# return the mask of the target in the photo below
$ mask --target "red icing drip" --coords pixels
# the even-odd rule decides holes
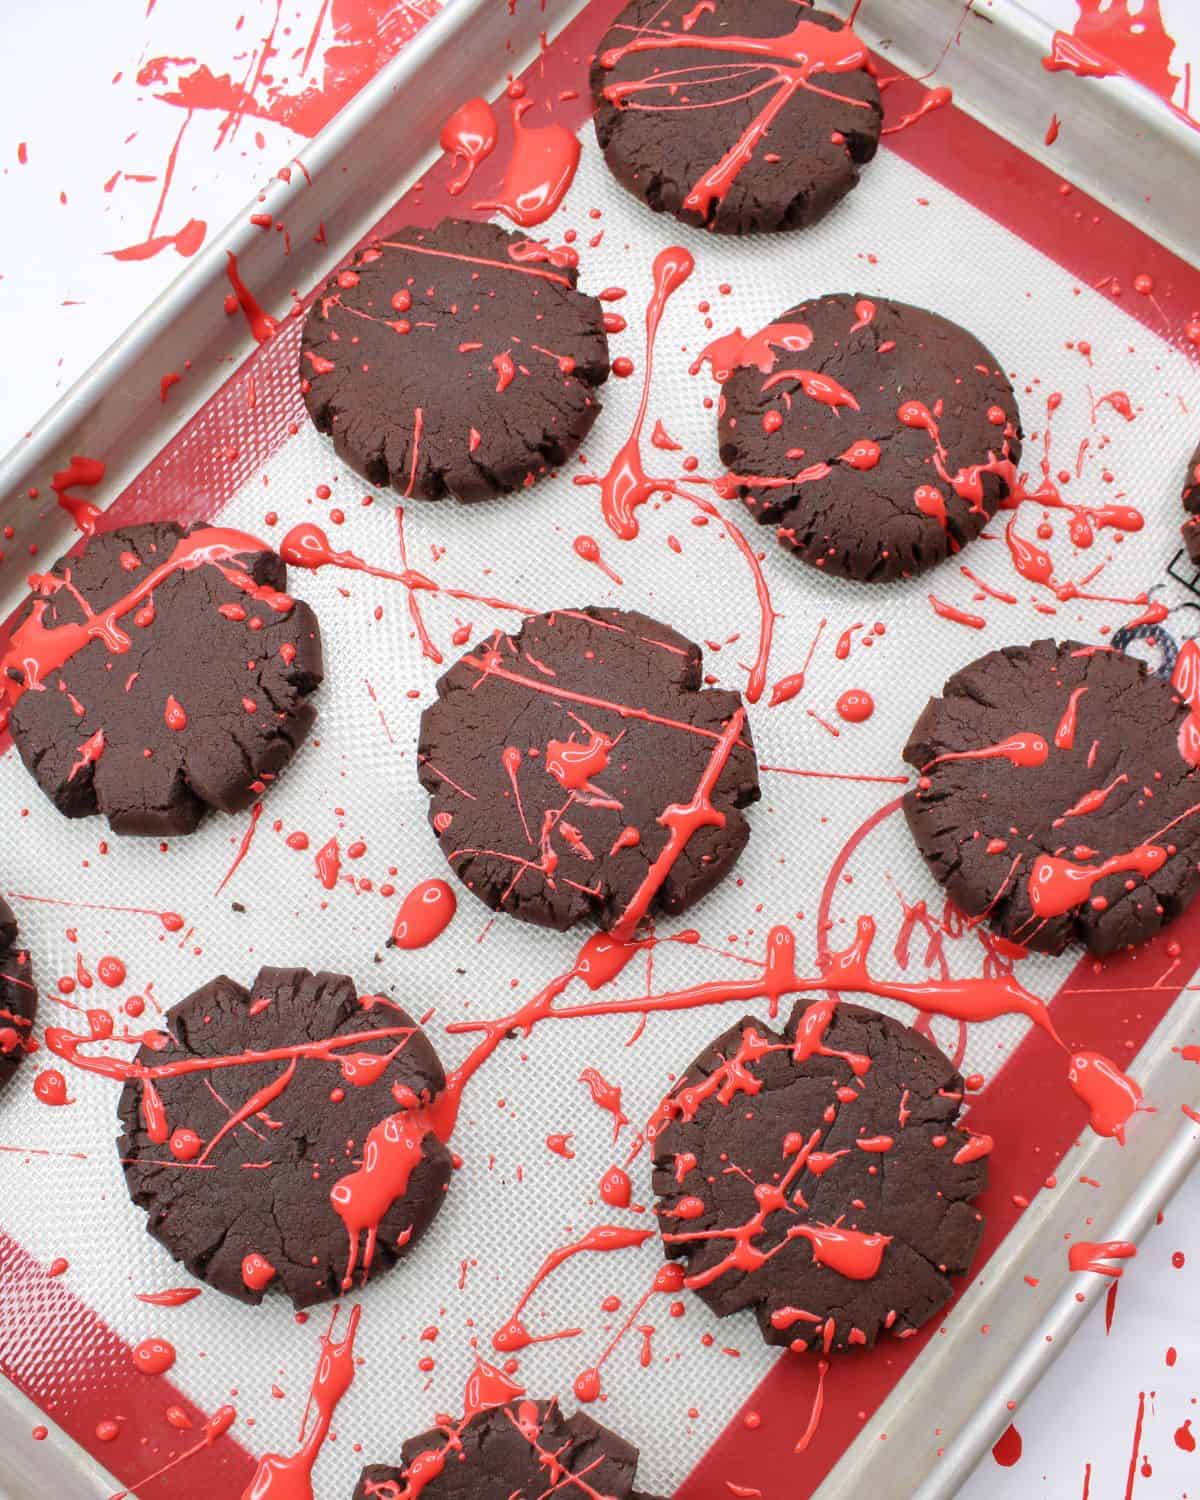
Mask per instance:
[[[1068,1263],[1071,1271],[1090,1271],[1117,1279],[1122,1275],[1124,1267],[1105,1264],[1107,1260],[1115,1259],[1120,1260],[1134,1258],[1138,1250],[1134,1244],[1122,1241],[1096,1242],[1078,1241],[1069,1246]]]
[[[340,871],[340,849],[336,836],[330,839],[318,852],[315,857],[316,874],[325,890],[333,890],[336,886]]]
[[[77,455],[72,457],[68,468],[52,474],[51,485],[57,498],[58,505],[70,515],[80,533],[87,538],[95,534],[98,520],[104,512],[94,504],[68,492],[73,485],[93,487],[101,482],[107,468],[103,461]]]
[[[446,881],[436,878],[424,881],[415,886],[404,899],[392,930],[391,945],[406,950],[424,947],[433,942],[446,928],[456,912],[456,898],[453,890]]]
[[[1091,1052],[1078,1052],[1071,1057],[1067,1080],[1073,1090],[1089,1109],[1089,1124],[1096,1133],[1105,1137],[1114,1137],[1123,1144],[1125,1127],[1131,1117],[1141,1106],[1142,1092],[1138,1085],[1101,1054]]]
[[[152,1337],[139,1342],[132,1350],[132,1360],[139,1371],[144,1374],[153,1376],[163,1374],[174,1365],[176,1358],[176,1351],[169,1342],[160,1338]]]
[[[953,97],[952,90],[947,87],[936,87],[927,91],[919,107],[905,115],[894,124],[884,127],[880,134],[887,135],[897,133],[909,127],[930,113],[950,103]]]
[[[858,689],[850,689],[839,696],[836,705],[837,714],[846,722],[857,723],[863,722],[872,716],[875,708],[874,698],[867,691]]]
[[[485,100],[477,96],[468,100],[450,115],[441,129],[439,140],[442,149],[450,153],[455,163],[463,162],[462,174],[447,184],[447,192],[454,197],[462,192],[478,165],[492,153],[497,141],[497,124],[491,107]]]
[[[558,122],[536,127],[525,125],[522,118],[533,106],[533,100],[515,97],[512,103],[513,142],[510,159],[496,199],[475,203],[477,209],[499,211],[520,227],[527,228],[542,223],[558,208],[574,177],[581,149],[578,137]]]
[[[278,329],[278,321],[264,312],[241,278],[236,255],[231,251],[227,251],[227,264],[226,273],[238,305],[243,313],[255,341],[261,344],[273,336]]]

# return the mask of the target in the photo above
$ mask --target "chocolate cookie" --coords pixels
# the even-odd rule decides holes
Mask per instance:
[[[172,1008],[156,1045],[144,1044],[121,1097],[119,1151],[132,1201],[148,1211],[148,1231],[196,1276],[241,1301],[259,1303],[269,1285],[279,1285],[297,1308],[333,1298],[359,1280],[386,1270],[413,1248],[440,1207],[451,1171],[451,1153],[435,1132],[426,1108],[445,1085],[443,1070],[429,1040],[405,1012],[382,996],[360,996],[347,976],[296,969],[263,968],[249,991],[222,975]]]
[[[419,742],[419,779],[431,795],[430,820],[457,878],[490,906],[528,921],[564,930],[585,917],[627,938],[644,915],[682,912],[713,888],[736,862],[750,834],[741,809],[759,797],[756,756],[737,692],[703,689],[700,647],[641,613],[591,607],[529,617],[514,637],[497,633],[465,655],[437,683],[437,698],[423,713]]]
[[[523,236],[491,224],[448,219],[433,229],[406,227],[359,255],[353,266],[332,276],[309,310],[303,331],[300,368],[305,403],[318,430],[332,436],[337,454],[373,485],[389,485],[405,498],[479,500],[529,485],[576,450],[601,408],[595,392],[610,372],[601,304],[576,290],[576,267]]]
[[[704,1050],[660,1107],[651,1126],[657,1211],[667,1255],[687,1260],[686,1282],[719,1317],[751,1307],[767,1343],[828,1352],[874,1345],[883,1329],[904,1337],[935,1315],[952,1295],[951,1276],[966,1272],[978,1246],[984,1222],[971,1201],[985,1186],[991,1138],[971,1136],[957,1125],[964,1080],[937,1048],[910,1027],[858,1005],[801,999],[781,1033],[748,1016]]]
[[[186,531],[173,523],[147,523],[94,536],[40,577],[3,660],[13,737],[26,765],[58,809],[70,818],[102,812],[115,832],[160,835],[192,832],[208,806],[236,812],[255,801],[290,760],[317,715],[308,699],[323,678],[319,627],[311,608],[286,596],[287,568],[262,542],[241,532],[205,525]]]
[[[0,897],[0,1091],[14,1074],[24,1053],[34,1050],[32,1027],[36,1007],[37,995],[32,979],[32,970],[28,952],[17,948],[18,925],[14,914],[6,902]]]
[[[1166,682],[1149,674],[1142,662],[1107,648],[1042,640],[989,653],[956,673],[922,712],[902,753],[921,777],[903,802],[909,827],[933,875],[965,914],[984,917],[994,931],[1026,948],[1057,954],[1076,938],[1097,956],[1148,939],[1181,913],[1196,893],[1200,852],[1200,739],[1188,710]]]
[[[858,166],[874,157],[882,125],[882,106],[867,48],[836,16],[788,0],[720,0],[702,5],[686,0],[630,0],[599,45],[590,71],[597,138],[613,176],[651,208],[720,232],[742,234],[793,229],[817,222],[857,184]]]
[[[520,1399],[474,1413],[461,1427],[442,1425],[404,1442],[400,1466],[372,1465],[363,1468],[353,1500],[403,1500],[419,1492],[423,1500],[512,1500],[516,1497],[546,1497],[550,1492],[609,1500],[653,1500],[634,1488],[639,1450],[580,1411],[567,1418],[555,1402]]]
[[[1012,387],[987,349],[967,331],[934,313],[885,299],[837,294],[796,305],[749,339],[736,332],[717,341],[703,355],[724,385],[719,417],[720,455],[730,474],[727,491],[740,496],[757,521],[774,526],[781,543],[827,574],[876,583],[922,572],[955,553],[981,531],[1014,485],[1021,448],[1020,419]]]
[[[1188,463],[1182,496],[1182,503],[1188,517],[1180,528],[1189,557],[1193,563],[1200,565],[1200,443]]]

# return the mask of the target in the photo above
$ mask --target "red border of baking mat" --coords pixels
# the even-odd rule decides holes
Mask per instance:
[[[1121,307],[1161,339],[1180,342],[1183,322],[1200,312],[1200,272],[1077,188],[1065,193],[1058,175],[950,104],[933,119],[882,143]],[[133,1484],[163,1441],[157,1411],[184,1398],[165,1378],[131,1377],[130,1347],[0,1230],[0,1369],[53,1420],[117,1477]],[[937,1322],[912,1339],[884,1343],[850,1362],[831,1370],[821,1424],[804,1454],[793,1452],[815,1390],[815,1362],[782,1355],[683,1483],[677,1500],[727,1500],[726,1476],[786,1481],[796,1500],[815,1489],[939,1327]],[[971,1104],[971,1125],[1007,1141],[991,1159],[991,1185],[982,1201],[988,1224],[974,1273],[978,1275],[1019,1214],[1012,1197],[1031,1199],[1085,1126],[1084,1108],[1061,1090],[1063,1055],[1039,1030],[1034,1028]],[[1200,964],[1200,920],[1170,929],[1182,952],[1170,959],[1163,939],[1104,963],[1082,960],[1049,1004],[1063,1037],[1124,1058],[1141,1047]],[[293,412],[265,411],[232,460],[195,441],[200,415],[191,420],[107,510],[106,526],[163,516],[192,521],[213,516],[288,438],[288,422],[305,420],[297,389]],[[533,98],[557,96],[555,118],[577,130],[591,117],[586,73],[595,45],[625,0],[595,0],[522,75]],[[204,407],[204,423],[246,421],[249,389],[272,364],[295,357],[300,326],[293,315],[273,341],[256,350]],[[171,1481],[177,1492],[250,1479],[254,1459],[229,1435],[192,1457]],[[451,169],[441,162],[375,226],[378,234],[400,223],[435,223],[449,206],[443,190]],[[478,174],[475,187],[482,198],[497,188],[507,153],[508,111],[500,111],[501,146]],[[889,94],[889,116],[898,116],[920,99],[921,84],[905,78]],[[124,1440],[107,1446],[95,1440],[96,1421],[121,1414]],[[110,1358],[113,1379],[79,1381],[77,1367]],[[1036,1105],[1041,1090],[1054,1089],[1055,1115],[1048,1118]],[[1153,298],[1131,291],[1140,272],[1154,278]],[[1037,1148],[1025,1128],[1032,1110],[1038,1114]],[[71,1359],[51,1353],[68,1334]],[[762,1419],[753,1431],[741,1419],[750,1409]],[[1101,1010],[1090,996],[1097,990],[1112,996]],[[671,220],[659,219],[664,244],[671,236]],[[878,58],[884,75],[896,70]]]

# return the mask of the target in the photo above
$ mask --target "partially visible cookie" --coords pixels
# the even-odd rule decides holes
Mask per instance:
[[[364,1466],[353,1500],[409,1500],[419,1492],[423,1500],[513,1500],[517,1497],[584,1496],[591,1500],[653,1500],[634,1489],[639,1450],[580,1411],[567,1418],[554,1401],[520,1399],[476,1413],[461,1427],[440,1426],[403,1442],[401,1464]]]
[[[302,335],[300,373],[305,404],[318,430],[331,436],[338,455],[373,485],[389,485],[404,498],[480,500],[531,484],[574,452],[601,410],[596,390],[609,376],[607,340],[599,301],[576,290],[576,267],[522,235],[490,224],[446,218],[436,228],[402,227],[330,278],[311,306]]]
[[[1026,948],[1057,954],[1075,940],[1099,956],[1150,938],[1186,909],[1200,885],[1200,776],[1193,720],[1168,683],[1148,673],[1144,663],[1109,648],[1042,640],[989,653],[954,674],[921,714],[902,753],[920,777],[903,801],[909,828],[932,873],[961,910]]]
[[[972,334],[938,314],[881,298],[838,293],[798,304],[749,339],[734,332],[704,353],[724,387],[719,410],[720,455],[731,474],[725,488],[740,497],[758,522],[773,526],[782,545],[827,574],[870,583],[917,575],[957,552],[982,530],[1014,486],[1021,447],[1020,419],[1012,386],[989,351]]]
[[[703,689],[701,648],[641,613],[591,607],[529,617],[514,637],[495,632],[445,673],[421,722],[417,771],[430,797],[430,820],[456,877],[488,905],[533,923],[563,929],[587,919],[607,930],[656,913],[677,914],[695,903],[721,880],[738,858],[750,834],[742,809],[759,797],[757,766],[748,724],[728,728],[742,710],[738,693]]]
[[[1185,475],[1182,500],[1187,517],[1181,528],[1186,549],[1192,562],[1200,565],[1200,443],[1190,459]]]
[[[905,1337],[935,1315],[952,1296],[951,1279],[969,1268],[982,1235],[983,1219],[971,1202],[985,1187],[990,1138],[969,1136],[958,1124],[964,1079],[934,1045],[910,1027],[856,1004],[799,1000],[781,1033],[749,1016],[713,1042],[692,1064],[659,1109],[652,1124],[656,1209],[667,1254],[686,1261],[686,1284],[719,1316],[750,1308],[767,1343],[838,1352],[873,1346],[884,1331]]]
[[[407,1013],[382,996],[361,996],[345,975],[264,967],[248,990],[222,976],[173,1007],[166,1017],[164,1046],[142,1046],[135,1061],[148,1075],[127,1081],[118,1104],[123,1133],[118,1143],[130,1197],[148,1213],[148,1230],[195,1276],[241,1301],[256,1303],[276,1285],[300,1308],[331,1298],[409,1254],[441,1206],[451,1172],[451,1154],[423,1112],[445,1085],[443,1070],[428,1039]]]
[[[29,954],[17,946],[18,926],[15,916],[6,902],[0,897],[0,1091],[13,1076],[22,1057],[33,1048],[32,1028],[37,1000]]]
[[[311,607],[286,595],[287,571],[281,559],[256,538],[226,528],[154,522],[93,536],[39,577],[3,660],[13,738],[27,767],[59,811],[72,818],[102,812],[115,832],[158,836],[192,832],[208,807],[231,812],[246,808],[265,791],[291,759],[317,716],[310,697],[323,679],[319,626]]]
[[[834,16],[793,0],[724,0],[698,5],[691,0],[631,0],[601,41],[590,71],[597,138],[615,178],[655,211],[668,212],[684,222],[736,234],[794,229],[817,222],[856,185],[859,166],[874,157],[882,124],[882,104],[867,49],[851,29]]]

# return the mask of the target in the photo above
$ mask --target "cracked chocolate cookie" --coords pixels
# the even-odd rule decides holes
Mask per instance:
[[[300,1308],[329,1299],[389,1268],[412,1250],[441,1206],[451,1172],[451,1154],[428,1111],[446,1080],[429,1039],[407,1014],[383,996],[360,996],[348,976],[264,967],[249,990],[223,976],[172,1007],[153,1043],[142,1045],[121,1096],[119,1151],[131,1197],[148,1215],[148,1230],[195,1276],[241,1301],[258,1303],[276,1285]]]
[[[993,356],[972,334],[937,314],[886,299],[839,293],[798,304],[749,339],[736,332],[712,343],[703,355],[724,387],[719,412],[720,455],[730,472],[726,492],[738,495],[758,522],[773,526],[781,544],[829,575],[877,583],[924,572],[958,551],[980,532],[1015,485],[1022,433],[1015,394]]]
[[[846,1003],[800,1000],[781,1033],[749,1017],[710,1044],[660,1106],[651,1125],[657,1212],[666,1254],[686,1261],[686,1284],[719,1316],[751,1308],[767,1343],[828,1352],[873,1346],[885,1330],[903,1338],[936,1314],[952,1296],[951,1277],[966,1273],[979,1244],[984,1221],[971,1202],[985,1187],[990,1137],[969,1135],[957,1122],[963,1095],[963,1078],[935,1046],[911,1028],[872,1010]]]
[[[0,1092],[13,1076],[22,1057],[34,1048],[32,1029],[37,1000],[29,954],[17,946],[18,926],[15,916],[6,902],[0,897]]]
[[[567,1418],[555,1401],[519,1399],[474,1412],[456,1427],[447,1423],[404,1442],[400,1465],[368,1465],[362,1471],[353,1500],[402,1500],[419,1492],[424,1500],[511,1500],[518,1496],[545,1496],[549,1490],[611,1500],[653,1500],[635,1489],[639,1450],[580,1411]]]
[[[620,183],[652,209],[719,232],[739,234],[795,229],[817,222],[858,183],[858,167],[875,156],[882,123],[882,105],[866,46],[839,18],[791,0],[721,0],[699,5],[687,0],[631,0],[600,43],[590,71],[596,135],[610,170]]]
[[[208,807],[230,812],[248,807],[286,767],[317,715],[309,699],[323,678],[319,624],[309,606],[286,595],[287,571],[280,558],[255,537],[224,528],[155,522],[93,536],[39,577],[3,660],[12,734],[25,764],[54,805],[69,818],[102,813],[116,833],[159,835],[191,833]]]
[[[596,392],[610,371],[601,304],[577,290],[573,255],[565,256],[492,224],[446,219],[434,229],[400,228],[330,279],[309,310],[302,336],[300,372],[305,404],[318,430],[331,436],[338,455],[373,485],[389,485],[404,498],[482,500],[530,484],[574,453],[601,409]]]
[[[1148,673],[1143,663],[1110,648],[1042,640],[989,653],[957,672],[922,712],[902,753],[920,777],[903,802],[909,828],[935,879],[962,910],[1023,947],[1056,954],[1076,939],[1098,956],[1152,937],[1189,905],[1200,882],[1200,732],[1191,713],[1166,682]]]
[[[750,834],[742,809],[759,797],[757,763],[739,694],[703,688],[700,647],[641,613],[591,607],[529,617],[514,637],[496,633],[462,657],[437,683],[437,698],[423,713],[419,741],[418,777],[430,795],[430,820],[456,877],[486,903],[526,921],[563,929],[585,919],[627,938],[644,916],[681,913],[713,888],[734,865]]]

